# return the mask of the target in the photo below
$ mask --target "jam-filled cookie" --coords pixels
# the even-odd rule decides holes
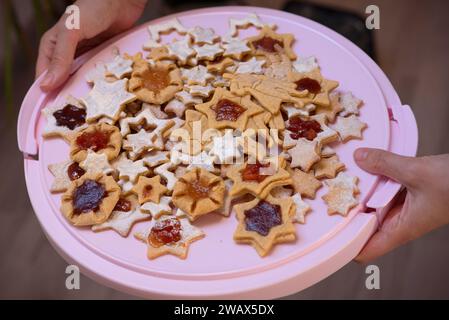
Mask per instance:
[[[292,222],[294,211],[292,210],[293,200],[290,198],[279,199],[269,195],[266,199],[262,200],[257,198],[249,202],[236,205],[234,207],[239,224],[234,234],[234,240],[239,243],[248,243],[254,246],[260,256],[264,256],[270,252],[274,244],[278,242],[293,241],[296,239],[296,230]]]
[[[214,211],[222,207],[224,199],[225,189],[224,179],[198,167],[193,169],[179,179],[176,183],[173,192],[173,204],[185,212],[191,220],[195,220],[198,217]]]
[[[106,154],[108,160],[113,160],[118,156],[122,143],[122,138],[119,129],[115,126],[104,123],[99,123],[90,125],[86,128],[80,131],[71,139],[70,146],[70,156],[73,161],[80,162],[86,159],[89,149],[97,153],[102,153]]]
[[[107,220],[114,209],[120,197],[121,189],[112,177],[99,173],[86,174],[77,180],[73,181],[67,191],[62,195],[61,202],[61,211],[66,218],[75,226],[87,226],[102,223]]]
[[[140,57],[135,60],[129,84],[129,90],[136,95],[139,100],[149,103],[158,104],[164,103],[172,99],[176,93],[182,89],[182,83],[180,70],[173,64],[166,64],[158,62],[152,65]]]

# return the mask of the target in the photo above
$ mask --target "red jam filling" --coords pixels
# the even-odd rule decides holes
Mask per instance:
[[[96,152],[107,147],[109,142],[110,137],[110,133],[105,132],[98,130],[96,130],[92,132],[83,132],[81,135],[77,137],[76,142],[79,147],[84,150],[89,149],[90,149]]]
[[[85,180],[83,184],[77,187],[74,191],[72,200],[73,202],[74,213],[77,214],[85,213],[90,211],[94,211],[94,212],[98,210],[103,198],[106,196],[106,191],[102,184],[96,181],[92,180]]]
[[[279,205],[274,205],[268,202],[261,200],[256,206],[244,212],[245,216],[246,230],[250,231],[254,231],[258,233],[263,236],[267,236],[270,231],[272,227],[279,225],[282,223],[281,209]]]
[[[317,94],[321,91],[321,87],[320,83],[316,80],[306,77],[295,82],[296,86],[296,90],[300,91],[307,90],[311,93],[313,94]]]
[[[276,52],[276,45],[281,46],[279,47],[283,48],[283,42],[277,40],[270,37],[265,36],[260,39],[252,42],[253,46],[257,49],[259,49],[263,50],[267,52]]]
[[[119,199],[113,210],[114,211],[128,212],[130,211],[132,206],[130,201],[123,198],[119,198]]]
[[[147,70],[142,74],[143,83],[144,87],[150,91],[158,93],[159,92],[165,88],[170,84],[170,78],[168,70],[161,68],[151,68]]]
[[[180,221],[176,218],[172,218],[156,222],[152,228],[149,235],[148,240],[151,245],[157,248],[169,244],[178,242],[181,238],[181,225]]]
[[[289,123],[286,129],[291,132],[289,136],[293,139],[305,138],[310,141],[316,138],[318,133],[322,131],[320,124],[315,120],[304,120],[299,117],[301,116],[294,116],[289,119]]]
[[[246,109],[234,102],[227,99],[222,99],[211,109],[215,111],[216,115],[216,120],[219,121],[227,120],[230,121],[236,121],[242,113],[244,113]]]
[[[150,196],[151,193],[153,188],[152,187],[151,185],[148,185],[144,187],[143,190],[143,196],[146,197]]]
[[[55,117],[57,126],[64,126],[72,130],[84,124],[85,124],[86,111],[85,110],[69,104],[63,108],[54,112],[53,115]]]
[[[245,168],[246,169],[243,169],[241,173],[242,179],[244,181],[250,181],[261,182],[268,176],[266,175],[261,175],[260,172],[260,168],[266,168],[270,166],[270,164],[269,163],[263,164],[257,161],[253,164],[247,164]]]
[[[79,178],[85,174],[85,170],[81,168],[77,162],[73,162],[67,169],[67,172],[68,176],[71,181],[79,179]]]
[[[209,194],[211,188],[208,186],[203,185],[199,180],[196,180],[191,182],[187,183],[187,187],[186,194],[188,194],[192,199],[197,200],[201,199],[206,198],[210,195]]]

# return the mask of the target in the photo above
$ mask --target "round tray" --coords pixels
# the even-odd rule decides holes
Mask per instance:
[[[38,79],[25,97],[19,117],[18,132],[19,146],[25,156],[25,175],[30,198],[39,221],[52,244],[67,261],[78,265],[85,274],[111,287],[144,297],[189,298],[272,298],[296,292],[320,280],[340,268],[354,257],[375,229],[385,207],[400,188],[396,183],[380,179],[363,171],[355,165],[352,156],[354,149],[363,146],[391,150],[402,154],[415,155],[417,140],[416,123],[408,106],[403,106],[388,80],[373,61],[354,45],[336,33],[316,23],[298,16],[273,10],[250,7],[223,7],[190,11],[162,18],[140,26],[106,43],[81,57],[75,62],[72,75],[63,87],[49,94],[41,92],[38,85],[42,78]],[[232,238],[237,222],[233,215],[227,218],[217,215],[206,216],[196,223],[206,234],[206,238],[193,244],[185,261],[173,256],[164,256],[151,261],[146,258],[146,246],[130,236],[124,239],[112,231],[97,233],[71,226],[59,212],[60,194],[50,194],[49,189],[53,178],[47,168],[48,164],[66,160],[68,156],[68,145],[61,139],[42,139],[41,132],[45,120],[40,115],[40,109],[49,103],[62,99],[68,94],[80,97],[88,93],[89,87],[84,77],[96,62],[111,60],[113,45],[130,55],[142,50],[142,46],[148,39],[147,25],[177,17],[185,27],[201,26],[214,28],[217,33],[223,35],[228,31],[228,18],[242,18],[254,12],[265,22],[277,24],[279,33],[293,33],[296,38],[294,49],[299,56],[317,56],[324,77],[340,81],[340,90],[349,90],[364,101],[360,117],[368,126],[361,141],[355,140],[336,146],[337,153],[347,167],[347,172],[360,178],[360,205],[353,209],[347,217],[327,215],[324,203],[321,198],[327,188],[320,188],[314,201],[308,201],[313,211],[306,217],[306,224],[297,226],[298,239],[294,243],[278,245],[266,258],[260,258],[251,246],[236,244]],[[253,28],[239,33],[243,37],[258,33]],[[366,205],[377,210],[368,214],[363,213]],[[133,230],[140,230],[142,226],[136,225]],[[174,35],[163,37],[169,41]]]

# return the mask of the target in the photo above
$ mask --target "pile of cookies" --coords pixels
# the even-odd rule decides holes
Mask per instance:
[[[362,101],[348,92],[338,91],[338,81],[327,79],[322,73],[314,57],[298,57],[293,50],[294,35],[276,32],[276,26],[263,23],[256,14],[252,14],[243,19],[229,19],[229,34],[220,36],[212,29],[198,26],[188,28],[175,19],[148,27],[150,38],[141,52],[129,54],[114,50],[114,58],[109,63],[99,63],[85,76],[91,88],[86,96],[77,98],[69,96],[62,103],[46,107],[43,111],[46,121],[43,137],[61,136],[70,146],[69,160],[48,166],[54,177],[50,192],[62,192],[61,213],[76,227],[89,227],[95,232],[113,230],[126,238],[136,222],[147,221],[142,230],[133,235],[146,244],[149,259],[170,253],[185,259],[190,244],[206,235],[194,225],[203,215],[220,214],[227,217],[234,213],[239,223],[233,237],[236,242],[252,245],[261,256],[267,255],[275,244],[296,241],[295,223],[305,223],[305,216],[312,208],[303,198],[314,199],[317,191],[324,184],[328,190],[322,199],[328,206],[328,213],[346,216],[357,204],[358,179],[344,172],[345,167],[330,144],[343,143],[351,139],[361,139],[365,125],[358,117]],[[258,35],[245,39],[239,38],[239,28],[257,28]],[[175,39],[165,43],[160,36],[175,33]]]

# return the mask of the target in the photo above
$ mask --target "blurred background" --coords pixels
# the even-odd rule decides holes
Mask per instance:
[[[139,23],[175,12],[202,7],[225,5],[251,5],[279,9],[304,16],[324,24],[352,40],[376,60],[392,82],[404,104],[410,104],[418,121],[420,137],[419,156],[449,152],[449,91],[446,87],[449,82],[449,18],[449,0],[421,0],[327,0],[287,1],[281,0],[201,1],[150,0]],[[16,121],[21,102],[34,77],[34,67],[40,35],[54,23],[71,1],[51,0],[1,0],[0,7],[2,18],[0,28],[0,65],[2,94],[0,98],[0,164],[2,180],[0,187],[0,298],[67,299],[97,298],[102,299],[120,299],[133,297],[103,286],[85,277],[81,278],[81,290],[68,291],[65,287],[65,262],[54,250],[45,237],[34,214],[28,198],[23,173],[22,154],[17,150],[16,135]],[[379,266],[381,274],[381,290],[365,290],[365,267],[353,262],[314,286],[285,299],[362,299],[449,298],[449,274],[445,273],[449,268],[449,225],[372,262]],[[365,9],[370,3],[380,7],[380,30],[368,31],[365,27]]]

